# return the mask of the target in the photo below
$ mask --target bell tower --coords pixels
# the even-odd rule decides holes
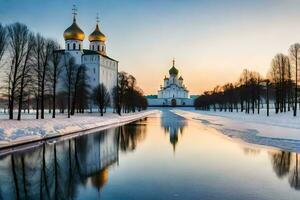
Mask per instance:
[[[96,21],[96,25],[95,29],[89,36],[90,45],[89,48],[91,50],[98,51],[100,54],[105,55],[106,55],[106,44],[105,46],[106,36],[100,31],[99,24],[99,17],[97,14]]]

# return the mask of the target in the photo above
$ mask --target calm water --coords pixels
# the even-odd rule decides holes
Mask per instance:
[[[121,127],[42,146],[25,152],[20,152],[0,157],[0,199],[115,199],[119,200],[136,199],[160,199],[164,200],[173,199],[223,199],[227,200],[238,199],[286,199],[291,200],[300,198],[300,156],[296,153],[264,148],[240,143],[231,140],[212,129],[208,128],[198,122],[186,120],[173,114],[167,110],[163,110],[162,114],[149,117],[144,120]]]

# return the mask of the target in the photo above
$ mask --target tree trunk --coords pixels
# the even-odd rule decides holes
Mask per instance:
[[[267,116],[269,116],[269,84],[267,81],[266,87],[267,87],[266,91],[267,95],[266,96],[267,110]]]
[[[55,113],[56,109],[56,80],[54,80],[53,89],[52,104],[52,118],[56,118],[55,117],[56,111]],[[55,77],[54,79],[56,79]]]
[[[36,99],[36,119],[39,119],[39,96],[37,96]]]
[[[294,107],[294,111],[293,116],[296,116],[297,114],[297,91],[298,93],[297,89],[298,91],[297,87],[297,83],[298,77],[297,79],[298,75],[298,64],[297,60],[298,56],[296,56],[296,62],[295,77],[295,92]]]
[[[71,83],[69,82],[71,82],[69,79],[68,93],[68,109],[67,107],[68,111],[67,109],[68,114],[68,118],[70,118],[70,111],[71,97]]]

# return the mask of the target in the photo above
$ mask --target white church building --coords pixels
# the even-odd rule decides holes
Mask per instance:
[[[65,40],[65,49],[59,50],[59,52],[68,54],[75,59],[76,64],[80,65],[84,65],[86,68],[86,72],[88,79],[88,84],[91,89],[95,88],[98,84],[103,83],[111,94],[113,88],[117,85],[118,61],[108,56],[106,52],[106,47],[105,43],[106,41],[106,36],[101,32],[98,23],[99,23],[98,16],[96,26],[93,32],[88,36],[89,44],[89,49],[83,49],[83,42],[85,38],[85,35],[78,25],[76,21],[76,13],[74,8],[73,18],[73,22],[70,27],[65,30],[63,35]]]
[[[177,76],[179,75],[179,71],[178,70],[175,66],[175,62],[173,59],[173,64],[170,70],[169,71],[169,77],[165,76],[164,80],[163,81],[163,85],[160,86],[157,97],[153,98],[152,96],[152,98],[148,96],[148,102],[149,106],[192,106],[193,104],[193,99],[189,98],[189,92],[186,86],[184,85],[182,76]]]

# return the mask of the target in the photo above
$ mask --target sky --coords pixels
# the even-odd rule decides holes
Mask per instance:
[[[0,23],[5,24],[20,22],[25,24],[33,31],[56,40],[64,47],[63,31],[72,24],[72,5],[76,5],[78,10],[77,23],[85,33],[84,47],[88,48],[88,35],[95,29],[96,16],[99,12],[101,30],[107,37],[106,48],[109,56],[119,61],[119,69],[135,76],[140,87],[144,90],[145,94],[156,94],[163,81],[164,75],[168,75],[168,71],[172,64],[172,59],[175,58],[177,68],[191,94],[199,94],[216,86],[231,82],[236,82],[242,70],[246,68],[260,72],[264,77],[268,71],[272,58],[278,53],[287,53],[290,45],[300,41],[300,0],[253,0],[249,1],[231,0],[121,0],[30,0],[23,1],[16,0],[0,0]]]

